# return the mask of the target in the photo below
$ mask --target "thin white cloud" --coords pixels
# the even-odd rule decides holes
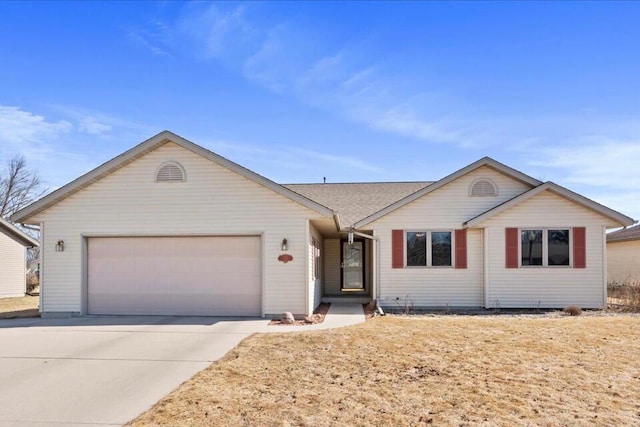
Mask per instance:
[[[433,89],[426,80],[406,82],[402,73],[390,73],[383,59],[365,55],[375,50],[363,40],[346,40],[339,46],[328,47],[323,34],[301,27],[294,21],[266,23],[251,19],[253,6],[229,7],[213,4],[191,6],[177,26],[190,34],[191,40],[204,57],[214,59],[236,70],[254,85],[379,131],[411,138],[429,143],[446,144],[456,148],[473,148],[477,151],[494,152],[508,151],[517,163],[531,165],[540,173],[564,185],[577,187],[603,189],[597,195],[609,194],[611,201],[623,203],[620,208],[640,216],[640,208],[634,207],[632,202],[624,203],[625,195],[640,187],[639,177],[640,123],[629,118],[605,117],[600,112],[587,109],[577,110],[563,117],[518,116],[498,117],[483,113],[464,101]],[[282,162],[283,167],[296,168],[306,159],[345,165],[374,173],[378,168],[374,165],[358,164],[358,159],[330,159],[331,155],[289,151],[290,161],[282,154],[272,157],[272,162]]]
[[[114,141],[118,143],[125,141],[137,142],[151,134],[150,128],[98,112],[88,112],[74,108],[58,106],[48,106],[47,111],[56,113],[56,120],[15,106],[0,106],[0,163],[16,155],[22,155],[27,161],[28,167],[38,171],[45,185],[60,186],[96,166],[100,160],[117,153],[113,152]],[[97,135],[103,143],[95,144]]]
[[[185,35],[194,45],[196,55],[208,58],[214,58],[223,60],[227,57],[234,57],[238,54],[242,56],[247,55],[242,46],[252,41],[253,29],[245,16],[247,7],[243,4],[232,7],[225,7],[219,4],[208,4],[204,6],[196,3],[187,5],[182,16],[176,25],[176,29],[180,34]]]
[[[173,57],[172,50],[174,43],[174,36],[173,31],[168,25],[158,20],[149,20],[147,25],[133,28],[126,30],[126,35],[129,41],[135,46],[146,50],[156,56]]]
[[[339,165],[344,166],[358,170],[363,171],[379,173],[383,173],[386,171],[382,168],[365,162],[360,159],[347,156],[328,154],[299,148],[295,148],[291,151],[300,156],[299,161],[303,164],[309,164],[304,160],[319,160],[334,165]]]
[[[620,190],[628,190],[633,191],[640,188],[640,149],[640,136],[637,141],[617,141],[605,138],[598,143],[587,143],[564,146],[539,147],[536,151],[535,160],[530,161],[529,163],[540,168],[561,171],[564,176],[564,180],[569,183]]]
[[[223,141],[209,141],[203,140],[204,145],[216,153],[238,162],[245,166],[261,164],[270,164],[282,168],[296,171],[313,169],[326,171],[347,168],[365,172],[372,172],[380,174],[386,173],[384,168],[366,162],[360,159],[344,155],[329,154],[287,145],[257,146],[249,144],[240,144]]]
[[[49,105],[49,108],[66,118],[69,121],[75,124],[75,127],[78,132],[95,136],[106,137],[112,136],[113,133],[120,135],[124,132],[136,134],[150,134],[154,130],[148,126],[129,120],[124,119],[113,115],[73,106],[55,105]]]
[[[78,129],[82,132],[94,135],[103,135],[108,133],[113,129],[110,125],[99,122],[97,119],[90,117],[86,117],[80,121]]]
[[[51,138],[55,138],[62,134],[70,132],[73,128],[72,124],[67,121],[62,120],[58,121],[48,121],[45,117],[23,110],[19,107],[13,106],[6,106],[0,105],[0,143],[6,146],[11,146],[15,149],[28,148],[36,144],[45,139]]]

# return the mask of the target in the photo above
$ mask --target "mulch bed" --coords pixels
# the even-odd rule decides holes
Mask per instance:
[[[329,303],[321,303],[314,311],[312,315],[307,317],[303,319],[295,319],[295,322],[291,324],[282,323],[279,319],[274,319],[270,321],[269,325],[295,326],[302,326],[316,324],[323,322],[329,309],[330,305]]]

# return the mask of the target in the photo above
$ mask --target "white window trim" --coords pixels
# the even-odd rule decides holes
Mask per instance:
[[[310,244],[310,248],[312,256],[312,280],[316,281],[321,278],[320,257],[320,247],[319,240],[312,236]]]
[[[495,197],[499,196],[499,191],[498,187],[494,181],[492,179],[488,178],[481,177],[473,181],[469,187],[469,188],[468,192],[470,197]],[[474,195],[472,194],[473,186],[480,181],[486,181],[492,184],[495,191],[495,195]]]
[[[455,232],[451,229],[408,229],[403,231],[403,258],[404,268],[411,269],[452,269],[455,265]],[[451,266],[432,266],[432,254],[431,233],[433,232],[449,232],[451,235]],[[407,233],[426,233],[426,265],[422,266],[407,266],[407,256],[408,252],[407,247]]]
[[[573,248],[574,238],[573,227],[563,226],[549,226],[545,227],[522,227],[518,228],[518,262],[519,268],[530,268],[537,269],[541,268],[562,269],[573,268],[574,261],[573,258]],[[548,265],[548,230],[565,230],[569,229],[569,265]],[[542,230],[542,255],[543,265],[522,265],[522,248],[521,233],[526,230]]]

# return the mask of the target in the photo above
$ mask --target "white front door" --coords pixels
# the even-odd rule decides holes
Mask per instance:
[[[354,241],[350,246],[347,241],[342,241],[342,291],[360,291],[364,290],[364,241]]]

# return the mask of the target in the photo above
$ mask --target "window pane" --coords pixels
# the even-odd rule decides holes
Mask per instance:
[[[570,255],[569,245],[570,233],[568,229],[562,230],[548,230],[548,266],[570,266]]]
[[[543,249],[542,230],[521,230],[521,265],[526,266],[541,266],[543,261],[542,254]]]
[[[407,266],[426,266],[426,232],[406,232],[407,244]]]
[[[451,266],[452,257],[451,232],[431,232],[432,266]]]

